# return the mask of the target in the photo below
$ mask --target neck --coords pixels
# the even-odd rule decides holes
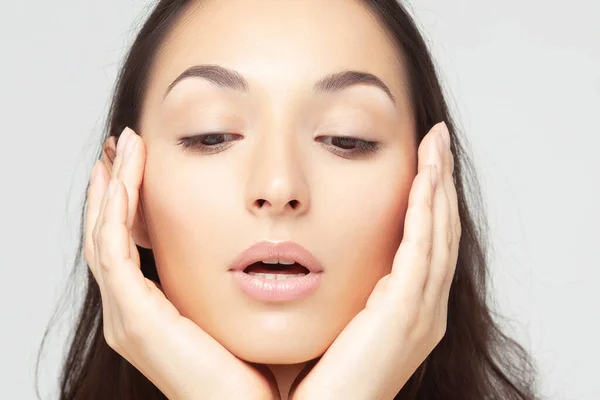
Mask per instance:
[[[269,369],[273,375],[277,384],[281,398],[281,400],[288,400],[288,395],[292,386],[293,382],[303,369],[306,366],[307,362],[295,364],[270,364],[266,365]]]

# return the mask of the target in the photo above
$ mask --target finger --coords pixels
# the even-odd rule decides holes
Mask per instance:
[[[432,208],[434,188],[432,182],[432,177],[437,177],[436,166],[432,165],[418,172],[410,191],[405,221],[403,239],[394,258],[389,284],[397,289],[389,291],[403,297],[419,301],[423,290],[429,266],[432,241],[432,225],[433,221]]]
[[[108,198],[108,188],[111,180],[110,175],[106,170],[107,175],[105,181],[104,191],[102,195],[102,199],[100,203],[98,214],[96,218],[95,223],[93,229],[92,236],[94,247],[94,264],[97,271],[101,272],[101,269],[99,268],[98,251],[99,247],[98,238],[98,233],[103,223],[104,219],[104,215]]]
[[[435,133],[441,124],[436,124],[420,143],[418,151],[418,174],[414,181],[409,196],[409,202],[405,218],[403,238],[395,257],[392,268],[391,278],[393,286],[399,288],[394,291],[403,296],[408,296],[413,299],[420,299],[424,289],[430,264],[433,237],[433,208],[435,188],[432,183],[431,176],[433,172],[436,183],[439,179],[441,165],[433,170],[431,166],[441,164]]]
[[[445,188],[445,181],[451,167],[449,164],[448,154],[449,150],[443,137],[443,130],[438,128],[436,132],[436,141],[438,145],[438,153],[443,165],[439,183],[436,189],[433,210],[433,241],[431,261],[429,271],[424,290],[424,302],[433,310],[437,308],[441,298],[443,284],[447,275],[447,271],[449,267],[449,255],[453,240],[453,236],[450,226],[450,210],[448,198]]]
[[[104,320],[105,328],[111,324],[111,320],[112,300],[107,292],[103,268],[100,263],[99,257],[100,247],[98,237],[100,229],[103,224],[106,206],[108,198],[107,194],[110,181],[110,173],[103,162],[101,172],[103,176],[102,198],[100,202],[99,210],[95,221],[92,233],[93,249],[93,262],[96,279],[100,289],[103,308]]]
[[[418,151],[418,170],[419,172],[426,168],[431,164],[436,163],[441,161],[438,154],[436,138],[436,133],[441,127],[441,122],[432,127],[425,137],[422,140],[419,146]],[[438,173],[440,173],[442,169],[438,168]]]
[[[450,229],[452,229],[453,235],[453,242],[450,250],[449,261],[449,266],[443,285],[442,291],[443,295],[442,304],[447,306],[450,288],[452,284],[456,271],[461,235],[462,230],[458,205],[458,198],[456,188],[452,174],[447,174],[445,180],[445,186],[448,198],[450,211]],[[454,159],[454,155],[450,152],[448,157],[452,160]],[[454,165],[453,160],[450,165]]]
[[[103,219],[97,234],[97,255],[99,266],[102,272],[105,285],[122,310],[130,306],[139,303],[147,293],[147,288],[144,277],[139,266],[130,258],[130,233],[125,224],[127,216],[127,193],[121,181],[117,179],[111,179],[107,192],[105,209],[103,215]]]
[[[144,159],[145,155],[141,138],[130,129],[126,127],[126,136],[122,151],[120,167],[116,172],[116,176],[124,185],[126,189],[128,198],[128,208],[126,226],[130,232],[132,229],[138,207],[139,191],[143,176],[143,172],[145,163]]]
[[[94,228],[99,214],[103,196],[108,184],[107,172],[103,162],[99,160],[94,165],[92,169],[91,178],[89,186],[87,199],[88,203],[87,207],[85,225],[84,253],[84,257],[94,277],[98,280],[95,265],[95,254],[93,235]]]
[[[107,201],[107,191],[110,180],[117,176],[115,171],[120,168],[122,148],[125,140],[118,140],[117,142],[116,155],[114,161],[113,159],[112,167],[110,172],[107,171],[108,176],[106,180],[106,185],[104,189],[104,194],[101,201],[99,213],[94,227],[93,234],[94,245],[96,249],[98,248],[97,237],[98,232],[101,224],[104,218],[103,217]],[[97,258],[97,251],[96,256]]]
[[[116,139],[117,141],[116,154],[114,162],[111,171],[111,179],[117,177],[121,167],[123,159],[123,150],[126,144],[128,136],[131,134],[131,130],[126,127],[122,132]]]

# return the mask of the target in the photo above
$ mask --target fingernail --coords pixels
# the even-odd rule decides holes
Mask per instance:
[[[448,149],[450,149],[450,141],[449,130],[445,122],[446,121],[442,121],[441,126],[441,131],[444,141],[445,144]]]
[[[130,155],[133,151],[134,150],[137,143],[137,139],[135,136],[137,135],[132,131],[130,129],[129,133],[130,132],[128,136],[126,145],[125,152],[126,155]]]
[[[446,150],[446,144],[443,135],[441,127],[437,132],[436,135],[436,140],[439,154],[443,157]]]
[[[117,154],[119,154],[123,153],[123,151],[127,143],[129,136],[130,129],[127,126],[122,132],[118,139],[117,148]]]
[[[117,187],[117,183],[115,179],[112,179],[109,183],[107,195],[108,197],[108,199],[110,199],[115,195]]]

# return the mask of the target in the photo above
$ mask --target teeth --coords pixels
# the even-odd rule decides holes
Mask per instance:
[[[252,272],[247,273],[252,276],[256,276],[272,280],[284,280],[292,278],[305,276],[307,274],[271,274]]]
[[[295,261],[286,260],[274,259],[268,259],[261,262],[268,264],[276,264],[291,265],[295,263]]]

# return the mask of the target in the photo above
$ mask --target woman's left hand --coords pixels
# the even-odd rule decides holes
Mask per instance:
[[[395,255],[391,271],[378,282],[367,301],[365,308],[354,317],[310,371],[291,391],[289,398],[294,400],[327,399],[393,399],[420,365],[443,338],[446,332],[448,299],[457,261],[461,226],[458,210],[456,189],[453,181],[454,161],[451,153],[446,124],[440,123],[433,127],[420,144],[418,154],[419,161],[418,172],[410,192],[402,241]],[[431,163],[437,166],[437,185],[433,189],[429,171],[434,172]]]

